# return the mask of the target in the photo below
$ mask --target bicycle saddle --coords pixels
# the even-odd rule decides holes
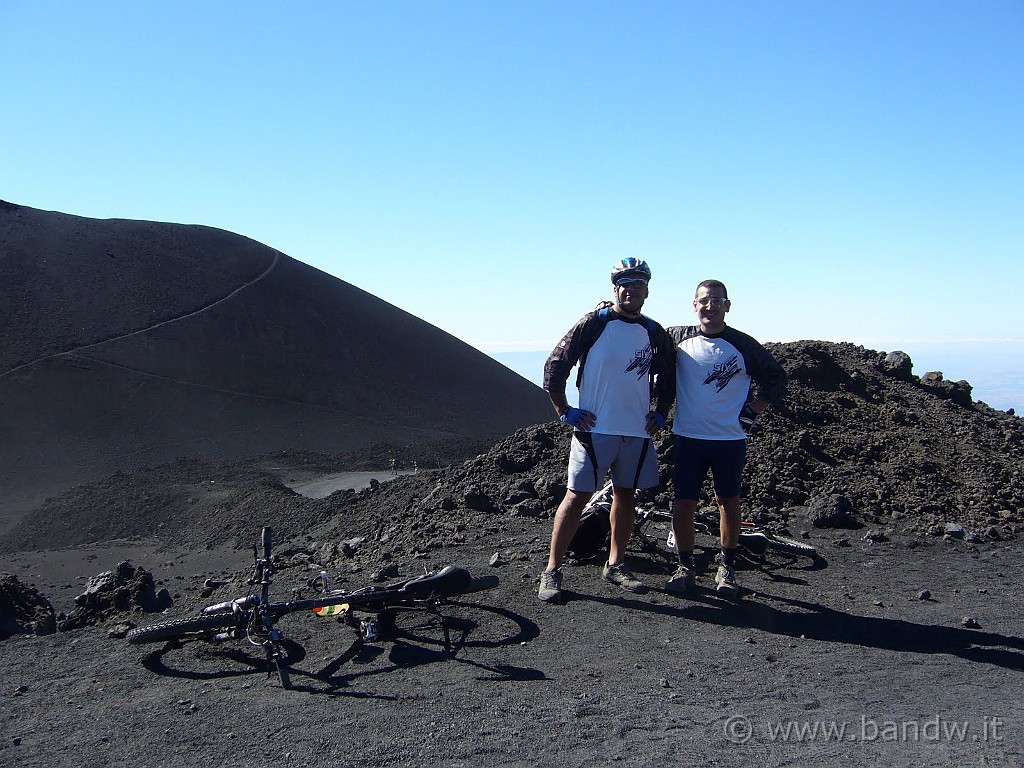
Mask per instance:
[[[467,569],[457,565],[449,565],[435,573],[426,575],[410,580],[399,591],[417,596],[428,596],[432,594],[450,594],[460,591],[469,583],[471,576]]]

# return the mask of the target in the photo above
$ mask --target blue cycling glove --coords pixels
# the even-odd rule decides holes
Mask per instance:
[[[562,422],[575,428],[579,426],[584,419],[587,412],[578,408],[570,407],[559,417]]]
[[[658,411],[651,411],[649,415],[656,423],[659,429],[663,429],[666,424],[666,417]]]

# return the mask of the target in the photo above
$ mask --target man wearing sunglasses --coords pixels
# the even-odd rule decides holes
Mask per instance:
[[[675,380],[672,368],[674,360],[673,344],[662,326],[641,314],[652,272],[644,261],[629,257],[616,264],[611,275],[615,303],[588,313],[565,335],[545,362],[544,386],[561,421],[573,428],[568,470],[567,491],[557,510],[553,526],[547,567],[541,575],[537,598],[546,602],[561,601],[562,559],[580,523],[582,510],[591,497],[604,484],[606,472],[612,472],[613,494],[610,514],[611,532],[608,559],[601,573],[604,579],[629,592],[640,593],[647,589],[625,563],[625,552],[633,527],[635,511],[635,489],[655,487],[659,482],[656,452],[651,437],[664,427],[673,399]],[[578,364],[579,407],[569,406],[565,391],[569,373]]]
[[[787,377],[783,368],[757,340],[726,325],[725,318],[731,307],[725,284],[717,280],[705,280],[698,285],[692,305],[700,324],[692,326],[675,326],[667,329],[675,347],[676,406],[673,427],[677,442],[674,473],[673,531],[679,566],[665,587],[668,591],[685,595],[694,585],[694,516],[705,477],[711,472],[716,502],[720,510],[721,560],[715,579],[717,593],[732,597],[740,591],[735,578],[735,557],[741,521],[740,498],[742,473],[745,465],[747,433],[767,406],[780,403],[786,394]]]

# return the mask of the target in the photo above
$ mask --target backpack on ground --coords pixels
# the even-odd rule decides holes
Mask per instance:
[[[607,550],[610,543],[611,524],[610,519],[612,485],[609,483],[587,503],[581,515],[580,523],[567,549],[567,554],[577,560],[587,560],[596,556],[603,550]]]

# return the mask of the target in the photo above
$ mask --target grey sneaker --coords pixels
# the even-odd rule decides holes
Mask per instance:
[[[561,600],[562,596],[561,588],[562,574],[560,569],[542,571],[540,578],[540,583],[538,591],[538,599],[545,602],[556,602]]]
[[[680,595],[686,594],[694,588],[695,582],[695,575],[693,569],[681,564],[666,584],[665,591]]]
[[[729,596],[735,596],[739,590],[735,575],[735,569],[725,565],[720,565],[717,572],[715,580],[717,593]]]
[[[618,586],[623,590],[635,593],[642,593],[646,591],[646,587],[624,563],[612,566],[606,562],[602,571],[602,575],[604,579]]]

